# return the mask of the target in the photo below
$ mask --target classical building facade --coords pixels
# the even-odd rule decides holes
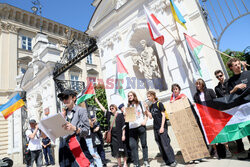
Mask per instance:
[[[202,12],[198,0],[187,1],[183,0],[173,0],[186,20],[186,24],[187,30],[183,28],[180,24],[176,23],[171,12],[170,2],[165,0],[102,0],[94,0],[92,4],[96,9],[89,24],[88,30],[86,32],[92,36],[98,37],[97,43],[99,50],[101,60],[103,75],[106,81],[106,85],[110,85],[109,81],[115,80],[116,72],[114,69],[116,65],[116,56],[118,55],[128,71],[128,76],[124,82],[125,94],[132,90],[136,91],[140,100],[146,100],[146,90],[152,89],[156,91],[159,98],[163,102],[169,100],[171,95],[171,85],[176,82],[181,86],[182,90],[191,100],[195,92],[195,81],[199,78],[203,78],[209,88],[213,88],[218,83],[213,74],[215,70],[220,69],[225,72],[225,68],[220,56],[213,50],[204,46],[198,56],[199,56],[202,75],[196,70],[186,45],[183,32],[210,46],[215,49],[213,38]],[[143,5],[147,7],[160,21],[163,25],[160,30],[164,36],[165,42],[163,45],[153,42],[149,33],[146,16],[143,9]],[[106,91],[109,104],[113,103],[118,105],[124,101],[126,104],[127,99],[122,99],[113,86],[108,88]],[[174,38],[164,29],[167,28],[173,34]]]
[[[39,111],[43,117],[45,112],[51,111],[55,112],[54,101],[53,103],[49,100],[56,97],[50,96],[51,90],[54,91],[54,84],[52,80],[47,83],[40,83],[38,79],[43,79],[43,74],[52,74],[55,63],[63,56],[66,45],[74,39],[79,42],[84,42],[86,34],[83,32],[64,25],[46,18],[42,18],[39,16],[29,12],[7,4],[0,3],[0,105],[6,103],[13,93],[17,91],[26,91],[33,92],[34,95],[27,96],[27,105],[31,104],[36,106],[37,113],[29,110],[33,109],[28,107],[27,113],[28,116],[34,116],[39,119]],[[24,124],[22,118],[21,110],[18,110],[6,120],[0,115],[0,158],[7,156],[18,154],[19,158],[22,153],[22,139],[14,136],[22,136],[23,132],[22,127]],[[85,59],[84,59],[65,72],[61,79],[67,80],[77,87],[76,81],[82,81],[86,83],[88,79],[94,81],[101,78],[101,74],[99,56],[99,52],[94,52]],[[37,34],[40,30],[42,24],[42,33],[39,37]],[[41,94],[36,94],[37,89],[40,89]],[[35,85],[35,83],[41,85],[41,87]],[[47,105],[42,105],[37,103],[42,103]],[[34,53],[34,46],[36,51]],[[42,69],[46,67],[48,69]]]

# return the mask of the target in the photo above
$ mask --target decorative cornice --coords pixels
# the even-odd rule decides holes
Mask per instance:
[[[12,32],[13,33],[18,33],[19,27],[18,27],[15,25],[8,23],[0,22],[0,29],[1,27],[0,31]]]
[[[115,42],[116,43],[119,43],[117,42],[121,41],[121,36],[120,32],[115,32],[117,33],[113,33],[113,35],[102,42],[100,44],[101,49],[103,47],[104,48],[108,48],[113,46]]]
[[[169,6],[170,6],[170,2],[168,0],[167,2],[164,0],[159,0],[159,1],[155,3],[152,7],[152,10],[156,13],[160,12],[163,13],[165,9]]]

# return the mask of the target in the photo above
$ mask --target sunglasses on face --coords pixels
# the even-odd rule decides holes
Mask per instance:
[[[217,76],[216,77],[216,78],[220,78],[224,75],[219,75]]]

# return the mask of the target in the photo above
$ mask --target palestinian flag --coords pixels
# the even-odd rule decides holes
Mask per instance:
[[[77,96],[77,105],[78,105],[83,102],[90,98],[94,95],[95,95],[95,91],[94,89],[93,82],[90,82],[88,86]]]
[[[117,70],[116,79],[117,77],[116,84],[116,91],[118,91],[119,95],[124,99],[126,98],[123,87],[122,88],[123,79],[127,76],[128,72],[124,65],[120,59],[118,55],[117,56]]]
[[[215,99],[212,101],[205,102],[205,104],[196,104],[200,117],[201,123],[205,136],[206,140],[208,144],[222,143],[236,140],[244,137],[250,135],[250,88],[246,90],[240,95],[232,94],[224,97]]]
[[[203,46],[203,43],[202,43],[188,35],[184,33],[185,39],[187,46],[188,49],[192,60],[193,60],[195,68],[196,68],[198,72],[199,71],[200,76],[202,76],[200,64],[200,60],[198,56],[198,55],[200,52]]]

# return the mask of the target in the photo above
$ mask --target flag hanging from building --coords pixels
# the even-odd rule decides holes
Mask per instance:
[[[123,79],[127,76],[128,72],[124,65],[120,59],[118,55],[117,56],[117,68],[116,79],[117,77],[116,82],[116,86],[115,88],[117,92],[118,90],[119,95],[124,99],[126,98],[123,87]]]
[[[144,11],[146,15],[148,28],[149,28],[149,32],[152,39],[154,41],[160,44],[161,45],[165,44],[164,43],[164,36],[160,33],[159,28],[160,22],[155,16],[155,15],[150,12],[149,11],[144,5],[143,8],[144,6]]]
[[[196,104],[201,120],[201,122],[208,145],[209,144],[222,143],[237,140],[250,135],[250,88],[248,88],[243,94],[239,95],[233,94],[220,98],[214,99],[213,101],[209,101],[204,104]]]
[[[174,0],[170,0],[170,4],[172,13],[174,18],[176,21],[177,22],[182,25],[185,29],[187,29],[185,24],[186,22],[186,21],[176,6],[173,1]]]
[[[200,76],[202,76],[200,64],[200,60],[198,56],[198,55],[200,52],[203,46],[203,44],[190,36],[184,33],[185,39],[187,46],[188,49],[192,60],[193,60],[194,64],[195,67],[197,71],[199,71]]]
[[[88,86],[77,96],[77,105],[78,105],[83,102],[90,98],[94,95],[95,95],[95,91],[94,87],[93,82],[90,82]]]
[[[3,115],[6,120],[10,115],[12,115],[14,112],[15,111],[25,105],[24,101],[22,99],[19,94],[18,92],[17,94],[6,103],[0,106],[0,111]]]

